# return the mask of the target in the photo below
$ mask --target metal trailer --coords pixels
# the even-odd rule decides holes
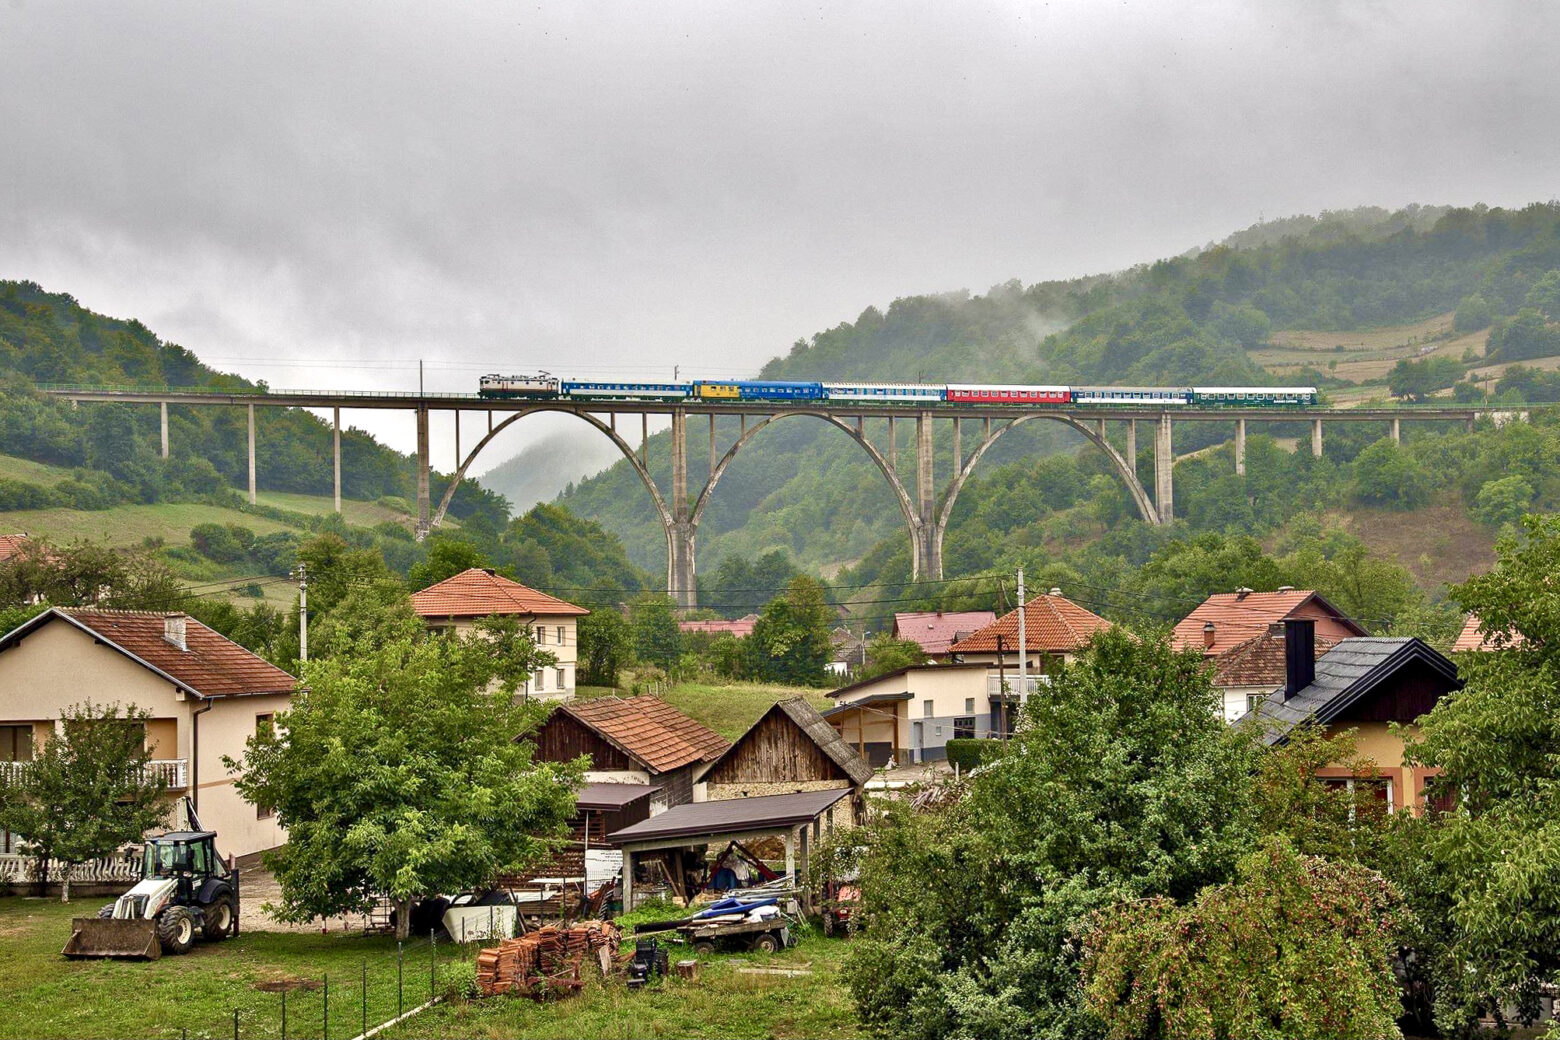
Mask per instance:
[[[702,954],[714,952],[722,948],[774,953],[796,944],[790,932],[790,919],[782,914],[775,917],[759,921],[717,922],[697,922],[681,925],[676,930],[686,943],[691,944],[695,952]]]

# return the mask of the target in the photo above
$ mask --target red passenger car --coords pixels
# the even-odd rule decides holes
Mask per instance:
[[[947,384],[947,399],[950,403],[985,404],[1052,405],[1068,404],[1072,398],[1068,386],[997,384]]]

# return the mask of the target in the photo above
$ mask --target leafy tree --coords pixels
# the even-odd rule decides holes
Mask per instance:
[[[407,938],[412,901],[428,894],[463,890],[518,870],[543,855],[571,817],[581,768],[534,761],[534,747],[526,738],[544,717],[546,708],[489,690],[510,685],[523,662],[485,632],[449,639],[430,636],[409,608],[380,614],[377,623],[342,627],[335,656],[304,666],[306,684],[271,732],[257,734],[248,744],[236,785],[248,800],[273,807],[290,840],[266,858],[281,887],[280,916],[294,922],[363,909],[380,893],[396,901],[398,937]]]
[[[1400,1008],[1393,937],[1395,893],[1375,870],[1299,854],[1284,838],[1270,838],[1255,852],[1241,860],[1236,880],[1203,889],[1187,907],[1163,896],[1115,906],[1094,916],[1083,938],[1083,978],[1087,1007],[1104,1022],[1110,1040],[1133,1040],[1144,1037],[1278,1037],[1373,1040],[1400,1036],[1396,1021]]]
[[[1433,357],[1419,360],[1402,359],[1397,362],[1388,374],[1389,391],[1393,396],[1418,401],[1426,400],[1434,391],[1453,386],[1465,373],[1464,367],[1451,358]]]
[[[1442,770],[1436,783],[1458,793],[1458,808],[1434,816],[1412,835],[1422,868],[1406,867],[1402,882],[1419,919],[1431,926],[1418,952],[1434,984],[1435,1023],[1448,1035],[1474,1035],[1481,1015],[1503,1016],[1513,1002],[1521,1019],[1535,1018],[1541,988],[1560,979],[1560,603],[1552,593],[1553,577],[1560,569],[1560,517],[1528,517],[1523,519],[1524,536],[1500,539],[1495,569],[1451,589],[1454,598],[1508,645],[1498,652],[1463,655],[1458,668],[1467,681],[1463,690],[1442,699],[1422,721],[1422,736],[1407,748],[1413,762]]]
[[[476,546],[462,539],[444,536],[429,539],[426,559],[411,568],[407,576],[408,584],[414,589],[423,589],[471,568],[481,568],[489,566],[487,559]]]
[[[1484,523],[1494,526],[1517,522],[1533,501],[1534,488],[1519,474],[1487,480],[1480,489],[1474,505],[1473,514]]]
[[[60,729],[34,750],[33,760],[26,767],[0,776],[0,828],[25,837],[35,862],[40,889],[48,883],[48,862],[53,858],[64,863],[60,898],[68,903],[71,877],[77,864],[110,855],[122,845],[139,840],[146,830],[161,825],[167,810],[165,778],[147,768],[152,756],[146,745],[145,724],[151,714],[132,705],[95,705],[88,701],[62,712]]]
[[[587,685],[616,687],[619,673],[632,659],[633,645],[628,623],[618,609],[609,607],[596,610],[578,619],[577,626],[579,683]]]
[[[861,869],[867,929],[853,950],[845,974],[861,1018],[875,1031],[896,1036],[1084,1037],[1100,1035],[1103,1026],[1083,1003],[1075,936],[1094,912],[1124,900],[1162,896],[1185,902],[1206,886],[1227,880],[1254,837],[1247,792],[1256,749],[1246,733],[1225,726],[1200,653],[1172,651],[1163,639],[1143,640],[1115,628],[1099,634],[1077,660],[1053,675],[1045,697],[1029,698],[1009,750],[929,813],[896,804],[876,825]]]
[[[1551,321],[1560,321],[1560,270],[1552,269],[1535,281],[1524,299],[1524,306],[1536,309]]]
[[[884,631],[875,636],[868,645],[866,664],[858,678],[867,679],[897,671],[904,668],[926,663],[928,656],[919,644],[911,640],[896,639]]]
[[[183,589],[166,564],[146,550],[114,548],[102,543],[81,541],[60,547],[40,538],[27,541],[18,554],[0,565],[0,603],[19,604],[40,600],[56,606],[99,606],[120,609],[165,610],[181,608],[186,599]]]
[[[1489,337],[1487,356],[1490,360],[1517,361],[1549,356],[1560,353],[1560,331],[1549,326],[1541,312],[1531,307],[1525,307],[1512,317],[1496,323]]]
[[[246,545],[230,527],[215,523],[202,523],[191,529],[190,540],[198,552],[215,562],[224,563],[233,563],[243,559],[246,555]],[[251,533],[249,541],[254,541]]]
[[[1382,438],[1364,449],[1354,461],[1353,494],[1361,502],[1403,509],[1416,507],[1428,501],[1432,485],[1430,476],[1414,457],[1406,452],[1390,438]]]
[[[827,681],[827,666],[832,657],[831,627],[836,616],[825,600],[822,586],[808,576],[798,576],[791,581],[784,593],[766,605],[746,642],[753,674],[761,680],[796,685],[824,685]]]
[[[1475,293],[1463,298],[1454,315],[1454,329],[1459,333],[1467,334],[1488,327],[1495,317],[1494,308],[1484,296]]]
[[[667,595],[647,592],[637,597],[631,606],[630,621],[634,653],[639,661],[670,669],[681,655],[682,635],[677,623],[674,604]]]

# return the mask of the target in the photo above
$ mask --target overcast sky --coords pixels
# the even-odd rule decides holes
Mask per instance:
[[[1560,5],[1524,2],[1060,3],[466,3],[157,3],[0,0],[0,277],[32,279],[111,316],[134,317],[218,367],[282,386],[415,389],[417,358],[426,358],[429,389],[470,390],[481,372],[546,368],[558,375],[651,377],[747,375],[795,340],[904,295],[1114,270],[1218,238],[1261,219],[1366,204],[1521,204],[1555,197],[1560,155]],[[409,450],[412,420],[358,413],[354,420]]]

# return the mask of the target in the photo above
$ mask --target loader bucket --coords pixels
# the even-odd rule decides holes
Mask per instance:
[[[72,935],[61,953],[66,957],[74,959],[98,958],[159,959],[162,953],[154,920],[138,919],[106,919],[93,917],[72,919]]]

